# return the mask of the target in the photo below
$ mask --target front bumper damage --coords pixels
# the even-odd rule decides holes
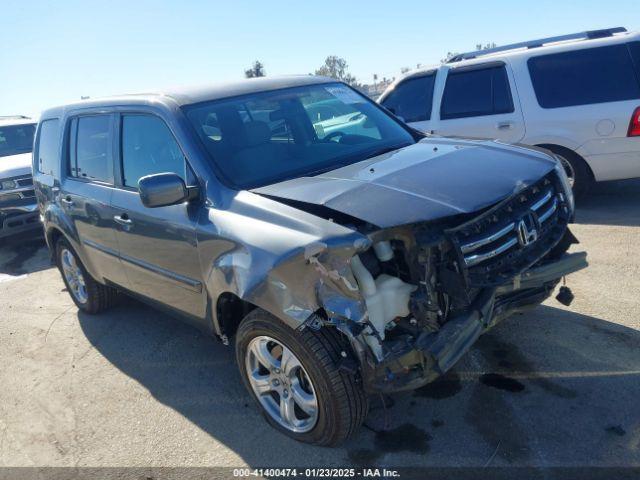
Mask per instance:
[[[447,371],[464,355],[481,335],[502,320],[515,313],[524,311],[537,305],[550,296],[558,282],[562,277],[587,267],[586,252],[565,254],[559,259],[536,268],[530,269],[507,284],[482,290],[476,297],[467,311],[452,318],[436,332],[424,332],[413,342],[404,342],[390,345],[382,362],[375,362],[370,358],[360,358],[362,377],[365,389],[371,393],[378,392],[386,393],[417,388],[433,380]]]

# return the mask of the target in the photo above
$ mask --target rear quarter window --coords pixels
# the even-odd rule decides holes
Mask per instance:
[[[629,50],[630,51],[635,68],[638,81],[640,82],[640,41],[636,42],[632,42],[628,44]]]
[[[528,67],[534,89],[539,105],[544,108],[556,108],[628,100],[640,98],[640,86],[636,70],[630,53],[632,49],[626,44],[578,50],[534,57],[528,59]]]
[[[59,126],[59,119],[50,119],[42,121],[38,135],[36,157],[37,158],[36,167],[37,171],[44,174],[54,175],[57,170],[58,158]]]

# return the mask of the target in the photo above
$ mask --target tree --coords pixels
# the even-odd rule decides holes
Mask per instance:
[[[484,44],[484,45],[480,43],[475,46],[477,51],[483,50],[487,50],[493,48],[497,46],[495,42],[491,42]],[[458,53],[460,52],[454,52],[448,51],[445,57],[446,58],[440,59],[442,64],[446,63],[454,57],[460,54]]]
[[[362,86],[353,75],[348,72],[348,65],[345,59],[333,55],[327,57],[323,65],[315,71],[316,75],[331,77],[342,81],[356,88],[362,88]]]
[[[401,67],[400,72],[401,70],[401,74],[403,74],[403,75],[409,72],[410,70],[410,68],[408,67]]]
[[[264,77],[266,74],[263,63],[258,60],[257,59],[249,69],[245,70],[245,77],[247,78]]]

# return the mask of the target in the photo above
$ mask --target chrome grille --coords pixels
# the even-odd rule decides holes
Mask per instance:
[[[557,243],[563,235],[571,213],[566,203],[562,188],[554,172],[551,172],[541,180],[496,205],[470,221],[447,231],[457,251],[460,267],[464,272],[468,284],[476,286],[491,285],[498,285],[518,274],[535,263]]]
[[[497,231],[486,236],[461,245],[461,250],[464,255],[464,261],[467,266],[474,266],[488,259],[492,258],[505,252],[519,243],[516,230],[517,226],[517,222],[511,222],[505,227]],[[547,189],[535,202],[531,207],[531,211],[537,214],[539,224],[542,224],[550,218],[557,209],[558,205],[558,198],[551,189]],[[490,244],[495,244],[492,249],[481,253],[473,253],[482,247]],[[546,205],[547,209],[543,209]]]
[[[17,183],[19,187],[25,187],[32,186],[33,184],[33,180],[31,175],[27,175],[29,176],[20,177],[16,179],[16,183]]]
[[[9,178],[5,180],[13,180],[15,183],[15,187],[10,189],[0,189],[0,204],[4,206],[11,205],[17,201],[19,202],[26,199],[35,199],[35,191],[33,185],[33,179],[31,175],[24,175],[22,176]]]

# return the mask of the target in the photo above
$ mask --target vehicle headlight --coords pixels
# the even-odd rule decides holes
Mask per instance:
[[[573,191],[565,170],[560,159],[554,155],[554,159],[556,160],[556,164],[555,169],[560,180],[562,184],[567,200],[567,202],[573,212],[575,203],[574,198]]]
[[[17,188],[17,184],[15,180],[4,180],[0,182],[0,185],[3,190],[11,190]]]

